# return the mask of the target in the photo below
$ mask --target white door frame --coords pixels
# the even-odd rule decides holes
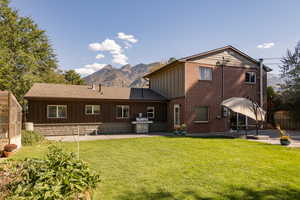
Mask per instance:
[[[177,125],[179,125],[180,125],[180,104],[174,104],[173,109],[173,117],[174,121],[173,122],[174,126]],[[179,123],[177,124],[176,121],[176,113],[177,115],[176,110],[178,107],[178,121]]]

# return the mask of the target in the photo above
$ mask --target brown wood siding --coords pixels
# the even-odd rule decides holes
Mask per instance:
[[[184,67],[184,63],[179,63],[175,65],[163,70],[159,73],[154,74],[149,77],[150,79],[150,88],[156,92],[168,98],[175,98],[184,96],[184,74],[185,72]]]
[[[155,117],[154,121],[161,122],[165,122],[167,119],[167,103],[163,102],[135,102],[113,101],[91,101],[60,100],[28,100],[28,106],[27,121],[37,123],[82,123],[105,122],[127,122],[135,120],[136,116],[140,113],[146,114],[146,110],[147,106],[155,106]],[[47,105],[67,105],[67,119],[51,119],[47,118]],[[116,119],[116,105],[130,105],[130,119]],[[85,115],[85,105],[101,105],[101,111],[100,115]]]
[[[190,61],[214,65],[219,61],[220,63],[223,59],[223,58],[228,61],[230,61],[226,63],[226,65],[231,66],[244,67],[246,68],[257,67],[257,64],[242,56],[234,51],[230,50],[225,50],[208,56],[200,57],[191,59]]]

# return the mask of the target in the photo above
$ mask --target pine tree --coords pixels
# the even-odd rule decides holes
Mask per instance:
[[[75,70],[69,70],[64,73],[64,77],[67,82],[68,83],[74,85],[81,85],[85,84],[85,82]]]

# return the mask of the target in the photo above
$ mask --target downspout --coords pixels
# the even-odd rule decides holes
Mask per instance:
[[[263,58],[259,59],[260,65],[260,107],[263,108],[263,59],[261,59]],[[261,128],[263,128],[263,123],[261,123]],[[258,135],[258,130],[257,133]]]
[[[222,90],[221,97],[221,101],[225,100],[224,99],[224,63],[223,61],[221,66],[222,74],[222,88],[221,86]],[[224,58],[223,59],[224,61]]]
[[[263,109],[263,59],[261,59],[263,58],[259,59],[260,65],[260,105]]]

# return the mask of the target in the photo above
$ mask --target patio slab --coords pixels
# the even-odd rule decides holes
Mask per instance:
[[[254,139],[249,139],[247,140],[261,142],[276,145],[281,145],[280,142],[280,135],[278,131],[274,129],[269,129],[271,130],[261,130],[259,131],[259,135],[264,135],[269,136],[269,139],[258,139],[260,140]],[[291,147],[300,148],[300,131],[293,131],[287,130],[286,133],[290,136],[291,140],[291,144],[286,147]]]

